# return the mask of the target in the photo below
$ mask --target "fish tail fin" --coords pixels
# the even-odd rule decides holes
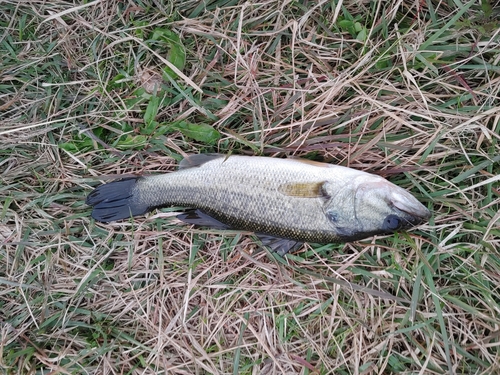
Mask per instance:
[[[93,206],[92,216],[95,220],[106,223],[113,221],[129,218],[138,215],[144,214],[150,210],[150,207],[138,203],[138,199],[134,199],[134,189],[138,181],[142,177],[133,177],[115,181],[105,184],[99,186],[87,196],[86,201],[87,205]]]

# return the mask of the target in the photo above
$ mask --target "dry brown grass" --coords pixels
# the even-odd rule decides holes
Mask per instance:
[[[454,2],[302,2],[267,0],[253,3],[240,1],[130,2],[99,0],[77,6],[70,2],[4,1],[0,5],[0,188],[0,367],[6,374],[391,374],[500,374],[499,130],[500,126],[499,24],[497,12],[487,17],[479,5]],[[177,222],[174,208],[155,212],[144,218],[105,225],[93,222],[83,200],[97,182],[128,173],[155,173],[173,170],[184,154],[215,151],[276,156],[295,155],[340,164],[381,174],[413,192],[435,212],[429,224],[411,232],[352,244],[309,245],[284,259],[260,250],[253,238],[245,234],[193,229]],[[180,70],[172,62],[171,45],[150,39],[158,27],[176,33],[186,50],[186,62]],[[166,126],[179,120],[207,124],[221,134],[215,143]],[[178,73],[176,78],[159,80],[166,65]],[[155,89],[160,104],[153,107]]]

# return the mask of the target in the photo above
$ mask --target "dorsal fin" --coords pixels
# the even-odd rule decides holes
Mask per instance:
[[[179,169],[186,169],[191,168],[198,167],[208,162],[220,158],[224,158],[228,156],[226,155],[214,153],[208,153],[206,154],[197,154],[189,155],[182,160],[179,165]]]

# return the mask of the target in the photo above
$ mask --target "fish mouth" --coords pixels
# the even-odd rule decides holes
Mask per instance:
[[[399,213],[401,218],[405,220],[408,224],[403,226],[406,228],[422,224],[426,222],[432,215],[430,211],[423,205],[412,196],[408,197],[406,196],[401,196],[392,202],[394,209]]]
[[[431,215],[430,210],[427,214],[423,215],[422,216],[413,214],[405,213],[402,217],[406,223],[407,224],[403,224],[403,228],[406,229],[417,226],[423,224],[428,221]]]

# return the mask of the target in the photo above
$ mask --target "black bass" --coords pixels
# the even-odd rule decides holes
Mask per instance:
[[[233,156],[214,154],[190,155],[181,162],[179,171],[160,175],[124,179],[101,185],[88,195],[86,203],[93,206],[92,217],[101,222],[109,222],[144,214],[156,208],[167,206],[181,206],[197,210],[180,216],[181,220],[195,224],[256,232],[264,241],[280,254],[284,254],[301,242],[325,243],[354,241],[380,234],[388,234],[424,223],[430,216],[429,210],[407,191],[378,176],[345,167],[299,159],[280,159],[265,157]]]

